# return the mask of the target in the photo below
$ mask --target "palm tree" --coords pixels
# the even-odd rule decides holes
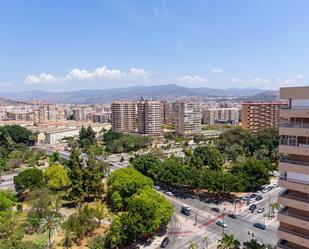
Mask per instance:
[[[204,242],[206,246],[204,247],[207,249],[208,247],[208,241],[209,237],[206,235],[204,236],[202,242],[203,240],[203,244]]]
[[[57,217],[53,214],[52,214],[45,217],[41,220],[39,228],[39,232],[42,233],[48,232],[48,247],[51,248],[52,244],[51,240],[53,233],[56,229],[57,232],[59,230],[60,222],[60,218]]]
[[[76,234],[69,229],[65,229],[64,232],[65,230],[64,235],[64,237],[61,243],[63,247],[64,246],[67,249],[73,246],[73,244],[77,237]]]
[[[189,248],[187,249],[198,249],[198,248],[197,244],[196,244],[191,241],[190,244]]]
[[[235,249],[240,247],[240,245],[239,241],[235,239],[234,235],[231,235],[225,234],[220,241],[220,246],[219,244],[218,248],[223,249]]]
[[[265,246],[260,244],[256,239],[250,239],[252,240],[243,243],[245,249],[261,249],[265,248]]]
[[[280,207],[280,206],[278,202],[274,202],[270,204],[271,212],[271,216],[273,216],[275,211],[276,209],[277,211]]]

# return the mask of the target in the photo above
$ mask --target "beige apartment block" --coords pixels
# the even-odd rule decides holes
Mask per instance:
[[[263,128],[272,127],[278,127],[280,118],[279,114],[279,110],[287,107],[287,104],[284,102],[248,102],[242,104],[242,127],[252,132],[256,132]]]
[[[114,101],[111,106],[111,111],[112,131],[114,132],[121,133],[126,132],[130,133],[131,132],[135,132],[136,130],[136,106],[135,102],[127,101]]]
[[[161,136],[162,134],[163,117],[162,106],[161,101],[151,100],[146,100],[142,98],[137,102],[137,121],[138,133],[148,135],[157,136]]]
[[[285,156],[280,159],[279,166],[280,173],[279,186],[287,189],[278,197],[278,202],[285,207],[279,212],[278,217],[280,225],[277,233],[279,240],[276,248],[285,248],[302,249],[309,248],[309,87],[290,87],[290,88],[280,88],[280,98],[288,101],[288,108],[280,110],[280,116],[285,119],[280,124],[279,132],[280,138],[279,152]]]

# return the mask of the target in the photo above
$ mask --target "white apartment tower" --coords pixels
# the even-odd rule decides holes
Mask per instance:
[[[190,136],[199,133],[201,130],[201,121],[202,117],[201,110],[201,104],[197,102],[183,101],[178,101],[173,103],[173,122],[175,126],[175,130],[177,135],[184,136]]]

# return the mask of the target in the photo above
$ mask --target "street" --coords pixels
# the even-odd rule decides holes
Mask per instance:
[[[263,200],[254,203],[257,204],[257,208],[263,207],[266,210],[262,213],[252,212],[248,210],[248,206],[244,206],[238,209],[236,220],[221,213],[216,213],[210,209],[216,205],[206,203],[194,198],[181,198],[174,196],[168,196],[164,194],[167,199],[174,205],[175,214],[171,223],[170,223],[168,232],[166,236],[170,238],[171,241],[168,247],[172,249],[187,248],[193,243],[197,244],[199,248],[206,248],[206,242],[209,247],[217,243],[221,238],[224,233],[229,234],[233,234],[235,237],[241,244],[253,238],[262,243],[275,245],[277,240],[276,235],[276,231],[279,223],[277,222],[276,217],[268,218],[267,215],[269,208],[269,203],[275,202],[279,193],[283,190],[278,187],[268,192],[262,194]],[[185,216],[180,212],[182,203],[190,206],[192,210],[190,216]],[[266,230],[261,230],[252,226],[256,222],[261,222],[267,226]],[[220,220],[224,220],[227,225],[224,229],[215,223]],[[228,208],[227,207],[225,213],[229,213]],[[223,206],[227,205],[220,205],[221,211]],[[177,231],[175,228],[175,224],[177,224]]]

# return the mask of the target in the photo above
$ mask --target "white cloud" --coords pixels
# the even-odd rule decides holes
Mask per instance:
[[[141,68],[137,68],[133,67],[134,68],[131,68],[130,72],[129,77],[135,79],[144,79],[144,80],[148,79],[151,75],[151,73]]]
[[[215,69],[217,68],[211,70],[213,71],[211,72],[216,73],[223,73],[223,69]]]
[[[202,77],[198,75],[185,75],[183,76],[178,77],[177,76],[176,81],[182,82],[186,81],[187,82],[207,82],[207,79]]]
[[[32,85],[43,83],[53,83],[57,82],[61,80],[61,78],[55,77],[53,75],[45,73],[42,73],[38,75],[34,75],[30,74],[31,75],[26,76],[25,81],[26,84],[34,84]]]
[[[127,74],[118,69],[109,69],[105,66],[104,66],[96,68],[93,72],[92,70],[92,72],[85,69],[74,68],[68,73],[64,76],[60,77],[56,77],[50,74],[42,73],[38,75],[35,75],[31,74],[26,76],[25,81],[26,84],[31,84],[52,83],[61,81],[78,80],[91,80],[100,79],[102,78],[114,80],[115,79],[125,79],[125,78]],[[131,70],[130,74],[137,75],[141,75],[142,71],[143,72],[145,76],[147,72],[142,69],[138,69],[134,68],[133,72],[131,68]]]

